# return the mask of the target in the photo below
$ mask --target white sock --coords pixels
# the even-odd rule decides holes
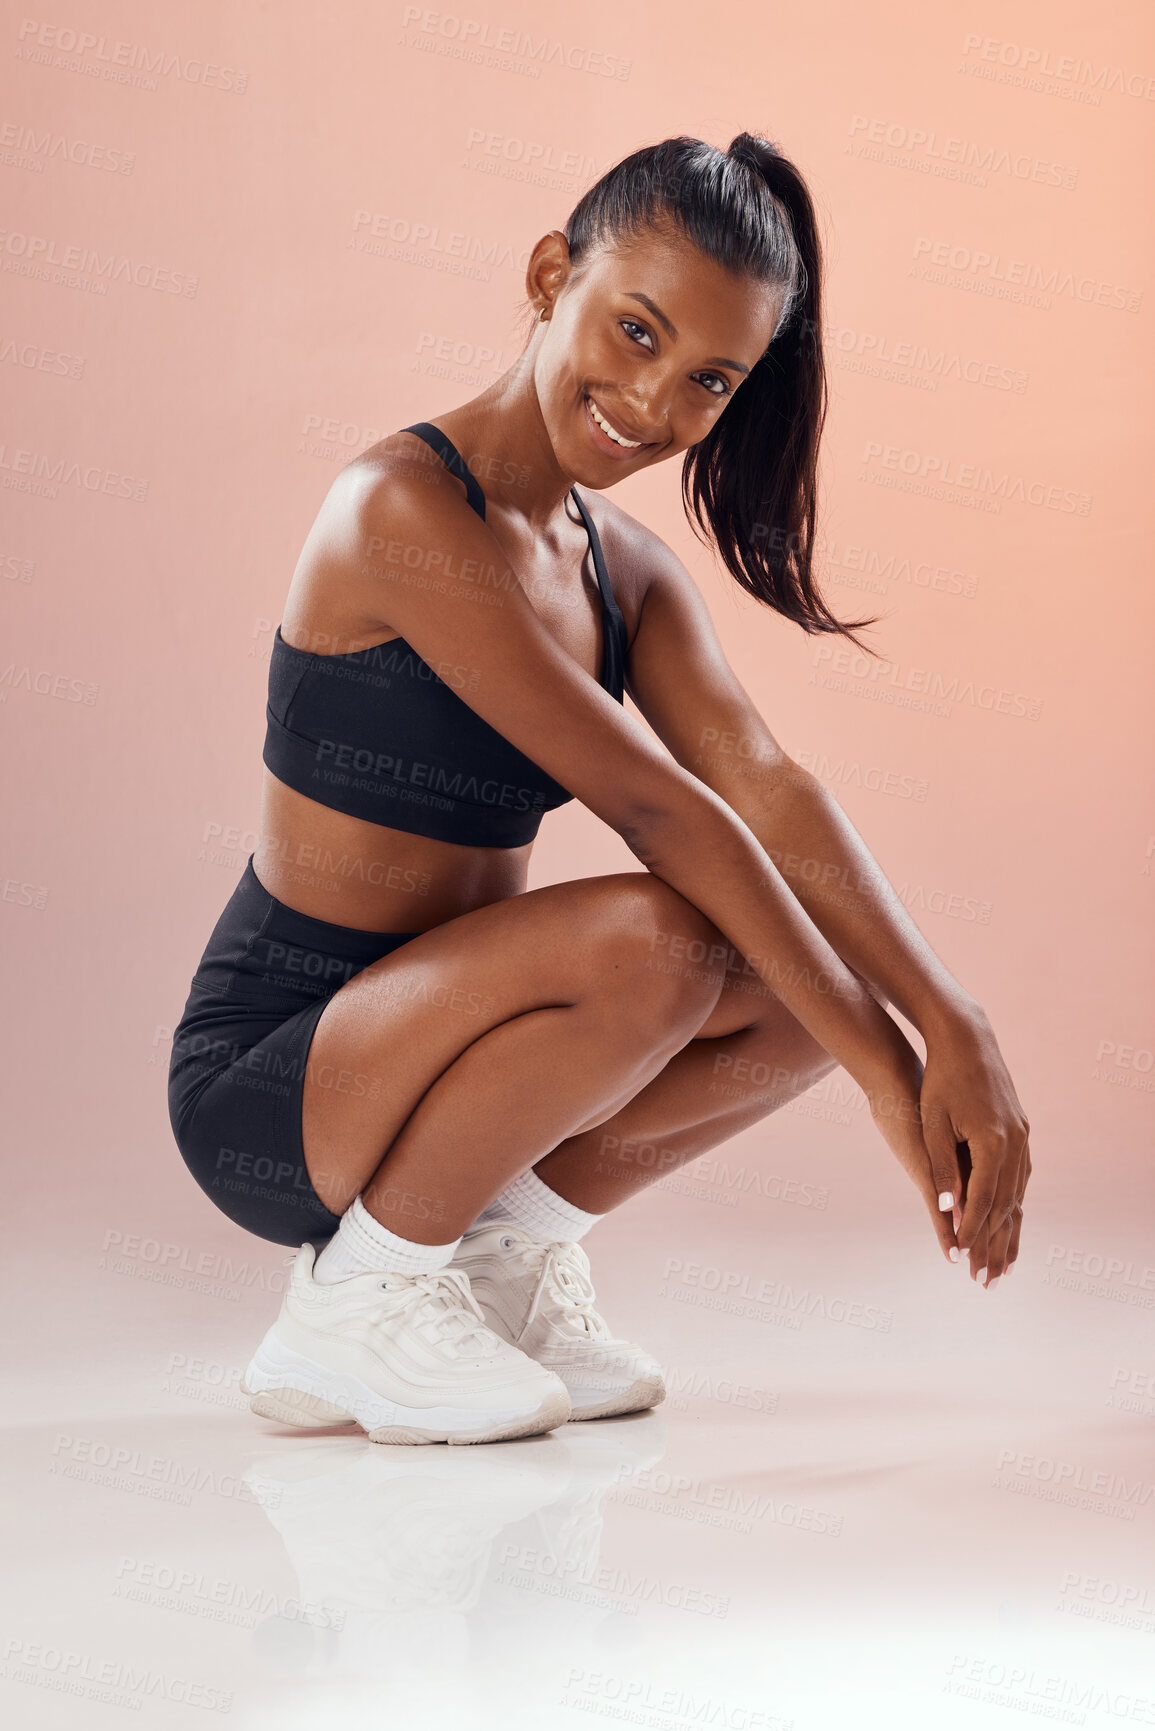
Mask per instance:
[[[542,1243],[579,1240],[603,1215],[583,1210],[567,1201],[546,1185],[531,1167],[515,1178],[478,1218],[477,1225],[504,1219],[520,1227]]]
[[[393,1233],[371,1216],[359,1195],[341,1217],[338,1229],[316,1258],[312,1278],[319,1284],[332,1284],[359,1274],[375,1272],[395,1272],[414,1274],[437,1271],[449,1263],[460,1241],[432,1246],[409,1241]]]

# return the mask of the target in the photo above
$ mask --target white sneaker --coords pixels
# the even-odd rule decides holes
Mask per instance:
[[[357,1421],[374,1442],[407,1444],[442,1441],[452,1443],[488,1442],[543,1433],[566,1421],[571,1406],[563,1381],[488,1328],[462,1271],[447,1268],[431,1274],[367,1273],[328,1285],[313,1281],[314,1248],[306,1242],[297,1253],[279,1317],[256,1351],[240,1385],[257,1415],[304,1428]]]
[[[576,1240],[543,1245],[513,1223],[500,1221],[471,1228],[465,1235],[450,1265],[467,1273],[472,1293],[492,1330],[562,1378],[572,1401],[572,1421],[622,1414],[655,1406],[666,1397],[661,1366],[640,1347],[615,1338],[603,1317],[594,1308],[595,1295],[586,1252]]]

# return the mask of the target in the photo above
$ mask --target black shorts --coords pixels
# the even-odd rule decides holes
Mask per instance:
[[[180,1022],[174,1032],[168,1082],[169,1115],[178,1148],[192,1176],[208,1196],[237,1225],[275,1243],[294,1246],[331,1237],[340,1219],[316,1195],[304,1162],[301,1115],[306,1064],[314,1030],[327,1001],[350,977],[419,934],[372,932],[319,920],[290,909],[261,886],[250,855],[241,879],[216,924],[196,970]]]

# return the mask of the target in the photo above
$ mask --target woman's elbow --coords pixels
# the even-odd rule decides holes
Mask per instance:
[[[650,866],[671,856],[672,852],[699,844],[705,847],[713,836],[717,841],[719,827],[733,821],[731,811],[720,798],[693,777],[687,777],[688,785],[664,790],[660,797],[633,802],[614,826],[628,847],[643,864]]]

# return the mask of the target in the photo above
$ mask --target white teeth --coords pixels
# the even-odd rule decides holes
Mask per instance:
[[[598,409],[592,398],[587,395],[586,401],[589,405],[591,413],[597,423],[614,441],[627,448],[637,448],[644,442],[630,440],[621,435],[606,419]]]

